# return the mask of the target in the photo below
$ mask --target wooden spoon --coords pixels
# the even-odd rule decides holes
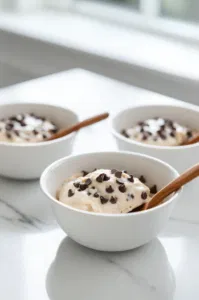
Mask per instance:
[[[109,114],[110,113],[102,113],[104,114],[97,115],[75,124],[70,127],[63,129],[59,130],[58,132],[54,134],[48,139],[46,140],[53,140],[59,138],[60,138],[67,135],[84,127],[91,125],[107,118],[108,118]]]
[[[187,141],[181,144],[182,146],[186,145],[190,145],[196,143],[198,143],[199,141],[199,134],[197,135],[194,137],[193,137]]]
[[[197,164],[191,168],[187,170],[177,178],[175,179],[155,194],[149,202],[144,204],[144,206],[139,210],[144,210],[152,208],[162,203],[163,200],[168,196],[174,192],[175,192],[184,185],[186,184],[195,178],[199,176],[199,164]]]

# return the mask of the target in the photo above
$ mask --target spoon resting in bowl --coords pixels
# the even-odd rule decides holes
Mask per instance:
[[[144,204],[140,210],[146,210],[152,208],[161,204],[166,197],[167,197],[174,192],[175,192],[183,186],[195,178],[199,176],[199,164],[194,165],[194,166],[187,170],[177,178],[175,179],[159,191],[153,196],[149,202]]]
[[[97,115],[93,117],[87,119],[83,121],[79,122],[74,125],[70,126],[70,127],[59,130],[57,133],[54,134],[49,138],[45,140],[48,141],[63,137],[67,135],[84,127],[86,127],[93,124],[103,120],[109,117],[109,113],[102,113],[104,114]]]

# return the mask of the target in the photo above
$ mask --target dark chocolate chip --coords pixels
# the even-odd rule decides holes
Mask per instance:
[[[74,182],[73,185],[77,188],[79,188],[80,184],[79,182]]]
[[[83,173],[83,177],[87,175],[89,173],[87,171],[83,170],[82,173]]]
[[[99,196],[99,195],[96,191],[96,194],[95,192],[93,196],[96,198],[100,197]]]
[[[70,190],[69,188],[68,193],[68,197],[71,197],[75,194],[74,193],[71,188]]]
[[[92,194],[88,191],[87,194],[89,196]]]
[[[50,133],[54,134],[57,133],[58,129],[52,129],[51,128]]]
[[[90,188],[95,189],[95,187],[93,186]]]
[[[33,132],[34,135],[37,135],[38,133],[38,131],[34,129]]]
[[[113,193],[114,191],[114,190],[110,184],[109,187],[106,188],[106,192],[109,193]]]
[[[144,133],[142,137],[142,139],[143,141],[148,139],[148,134],[146,133]]]
[[[117,197],[115,197],[111,196],[110,201],[113,205],[114,204],[117,202]]]
[[[23,127],[27,126],[26,125],[26,123],[24,121],[20,121],[20,125]]]
[[[114,174],[118,171],[116,169],[112,169],[111,172],[111,174]]]
[[[175,132],[171,131],[173,132],[170,132],[170,136],[173,137],[175,137]]]
[[[46,139],[47,137],[47,135],[46,134],[42,134],[43,139]]]
[[[85,182],[86,185],[90,185],[92,182],[90,178],[87,178]]]
[[[145,122],[141,121],[137,123],[139,126],[144,126],[145,124]]]
[[[139,179],[142,183],[146,183],[146,180],[144,176],[142,174]]]
[[[129,173],[125,170],[121,171],[126,174],[127,174]]]
[[[105,181],[107,181],[111,178],[109,177],[108,177],[105,173],[104,180]]]
[[[133,183],[134,182],[134,178],[133,175],[130,175],[130,177],[126,179],[128,180],[128,181]]]
[[[79,189],[79,191],[84,191],[88,186],[85,184],[80,184]]]
[[[108,199],[102,196],[100,196],[101,205],[102,204],[106,204],[108,201]]]
[[[150,188],[150,193],[155,194],[157,193],[157,187],[158,186],[154,185]]]
[[[146,192],[142,192],[141,194],[141,198],[144,200],[148,199],[147,198],[147,193]]]
[[[126,137],[129,138],[129,136],[126,131],[125,129],[121,131],[121,134]]]
[[[130,194],[130,196],[133,200],[134,199],[134,195],[132,194]]]
[[[105,174],[103,173],[99,175],[96,179],[97,182],[101,183],[105,180],[104,179]]]
[[[16,117],[17,116],[11,116],[9,119],[9,120],[14,121],[18,121]]]
[[[11,123],[10,123],[6,125],[5,128],[7,131],[13,130],[11,129],[15,126]]]
[[[160,135],[161,139],[166,140],[166,136],[162,133]]]
[[[121,193],[125,193],[126,192],[126,188],[124,184],[123,184],[118,187],[118,188]]]
[[[144,133],[145,131],[143,127],[141,127],[140,130],[141,133]]]
[[[6,133],[7,138],[10,139],[12,138],[10,137],[12,137],[10,133]]]
[[[18,136],[19,136],[19,131],[15,130],[14,131],[15,135]]]
[[[192,138],[193,135],[191,131],[187,131],[187,136],[188,138]]]
[[[116,171],[114,175],[116,176],[114,177],[121,178],[122,174],[122,172],[120,171]]]

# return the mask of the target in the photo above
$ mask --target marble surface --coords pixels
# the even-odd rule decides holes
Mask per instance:
[[[18,181],[0,178],[0,300],[31,300],[35,299],[50,300],[72,299],[77,300],[131,299],[148,300],[176,300],[199,299],[199,289],[198,285],[199,263],[198,257],[199,247],[199,224],[185,219],[172,218],[161,236],[150,243],[136,250],[120,253],[103,253],[87,249],[77,244],[67,237],[57,225],[55,221],[50,208],[40,190],[38,181]],[[113,113],[124,107],[133,105],[137,103],[172,103],[176,101],[163,96],[139,89],[81,70],[73,70],[73,71],[57,74],[4,89],[0,90],[0,103],[4,103],[20,101],[34,101],[50,103],[59,103],[76,110],[81,118],[107,110]],[[109,132],[109,120],[84,129],[78,134],[74,149],[74,153],[99,150],[113,150],[117,148]]]

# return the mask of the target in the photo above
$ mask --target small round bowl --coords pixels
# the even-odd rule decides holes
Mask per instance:
[[[185,146],[175,146],[171,147],[148,145],[125,137],[121,134],[121,130],[127,128],[131,127],[140,121],[155,117],[160,117],[169,118],[193,129],[199,129],[199,108],[197,107],[190,108],[180,105],[144,105],[139,106],[135,106],[122,111],[115,116],[112,120],[112,133],[116,140],[119,149],[124,150],[147,154],[165,161],[177,169],[177,171],[181,173],[195,164],[199,161],[198,155],[199,151],[199,143]],[[199,178],[190,183],[184,189],[182,201],[176,207],[171,217],[197,222],[199,221],[199,216],[198,211],[199,207],[198,196],[198,192]]]
[[[43,170],[52,162],[64,156],[71,154],[75,136],[75,132],[64,137],[50,141],[47,141],[35,143],[18,143],[0,142],[0,175],[17,179],[34,179],[39,178]],[[76,114],[70,110],[65,108],[52,105],[28,103],[18,103],[14,104],[0,105],[0,119],[21,113],[34,113],[47,118],[55,123],[60,129],[71,125],[77,122],[78,118]]]
[[[171,213],[175,202],[180,195],[180,191],[176,193],[164,203],[150,210],[140,212],[125,214],[109,214],[95,213],[83,211],[64,204],[56,200],[56,192],[66,178],[82,170],[92,170],[95,168],[124,169],[136,176],[143,174],[146,178],[149,186],[157,184],[158,190],[167,184],[179,175],[178,172],[169,165],[161,161],[151,157],[134,153],[122,152],[99,152],[67,157],[57,161],[50,165],[43,173],[40,180],[41,187],[51,204],[58,223],[61,227],[72,239],[81,244],[90,248],[103,251],[122,251],[132,249],[140,246],[150,241],[159,234],[166,224]]]

